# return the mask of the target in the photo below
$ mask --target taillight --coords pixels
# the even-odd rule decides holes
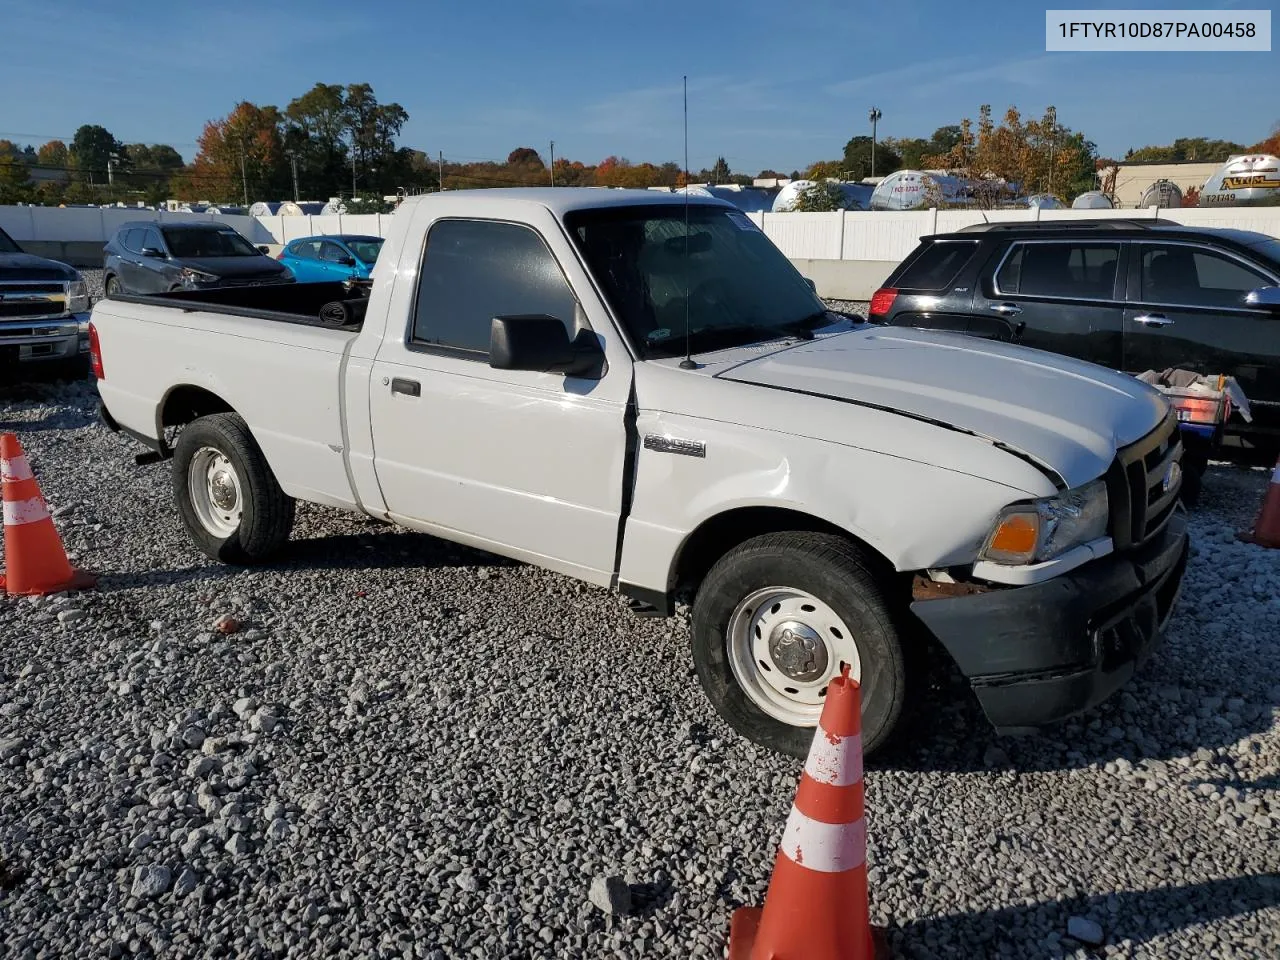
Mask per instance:
[[[281,251],[275,258],[279,261],[283,261],[285,258],[285,252]]]
[[[98,333],[92,321],[91,321],[88,329],[90,361],[92,373],[97,380],[105,380],[105,375]]]
[[[871,298],[868,317],[880,317],[887,316],[890,311],[898,293],[897,288],[888,287],[878,289]]]

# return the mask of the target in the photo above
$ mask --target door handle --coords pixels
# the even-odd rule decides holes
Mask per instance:
[[[1133,318],[1135,322],[1150,327],[1163,327],[1171,325],[1175,322],[1161,314],[1144,314],[1137,315]]]
[[[401,394],[414,397],[420,397],[421,391],[421,387],[418,381],[401,378],[392,378],[390,389],[393,394]]]
[[[989,309],[1004,316],[1015,316],[1021,313],[1022,309],[1014,303],[998,303],[990,305]]]

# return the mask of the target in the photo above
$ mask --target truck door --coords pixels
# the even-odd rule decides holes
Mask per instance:
[[[1122,364],[1121,339],[1123,291],[1118,278],[1122,244],[1114,241],[1074,240],[1016,240],[999,258],[994,269],[987,268],[974,298],[974,312],[1001,318],[1014,327],[1012,342],[1097,363],[1116,369]]]
[[[553,214],[541,208],[526,224],[467,216],[477,205],[461,205],[459,218],[440,215],[449,208],[439,203],[417,210],[409,236],[426,236],[425,246],[402,250],[397,283],[385,332],[371,371],[370,406],[376,473],[390,515],[405,524],[608,586],[615,568],[627,444],[624,417],[631,390],[631,360]],[[604,347],[608,366],[600,380],[491,368],[488,363],[490,327],[494,315],[550,314],[574,330],[591,329]]]

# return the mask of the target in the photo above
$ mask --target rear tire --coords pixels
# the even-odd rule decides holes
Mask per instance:
[[[828,681],[840,672],[840,662],[852,659],[851,674],[861,685],[863,750],[868,755],[887,741],[899,719],[907,694],[908,677],[903,643],[882,586],[856,545],[840,536],[802,532],[765,534],[742,543],[717,562],[700,586],[693,608],[693,657],[705,693],[724,720],[738,732],[759,745],[800,758],[808,755]]]
[[[113,275],[109,275],[105,278],[104,289],[105,297],[111,297],[121,292],[121,288],[118,278]]]
[[[210,558],[229,564],[250,565],[265,562],[280,550],[288,538],[295,518],[295,501],[283,492],[244,420],[236,413],[219,413],[196,419],[181,431],[175,449],[173,472],[176,505],[192,541]]]

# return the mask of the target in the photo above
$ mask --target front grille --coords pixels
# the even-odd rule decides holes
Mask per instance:
[[[13,294],[48,294],[61,295],[65,293],[65,284],[56,281],[44,282],[35,281],[35,282],[18,281],[0,285],[0,297],[6,293]]]
[[[1140,545],[1158,534],[1176,508],[1181,482],[1181,474],[1171,477],[1171,469],[1182,457],[1182,445],[1175,415],[1171,412],[1161,425],[1140,440],[1118,451],[1116,460],[1106,477],[1111,508],[1111,533],[1116,550]],[[1166,476],[1171,479],[1166,487]]]
[[[279,276],[273,275],[266,276],[239,278],[227,278],[222,280],[220,285],[234,287],[272,285],[282,282]]]
[[[16,301],[0,300],[0,319],[43,317],[48,316],[61,316],[66,310],[65,302],[58,300],[38,300]]]

